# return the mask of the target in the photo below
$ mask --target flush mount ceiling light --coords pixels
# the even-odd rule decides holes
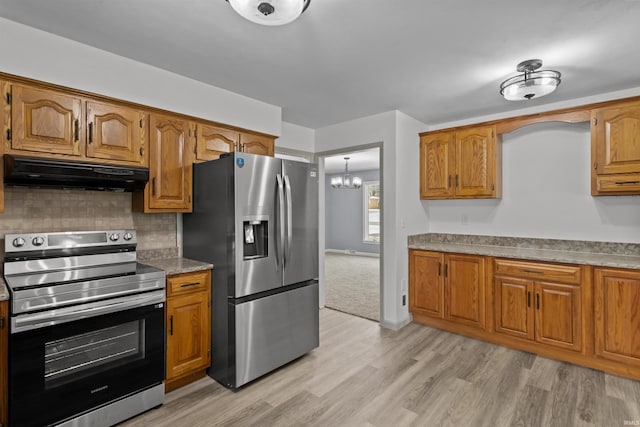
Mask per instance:
[[[301,15],[306,10],[309,5],[311,0],[227,0],[236,12],[245,18],[255,23],[263,25],[272,26],[284,25],[293,21]]]
[[[561,72],[550,70],[543,70],[537,71],[542,65],[542,60],[538,59],[534,59],[520,62],[517,67],[517,71],[524,73],[508,79],[501,83],[500,88],[500,93],[506,99],[511,101],[524,100],[528,100],[546,95],[554,91],[561,81]]]
[[[351,157],[344,157],[345,161],[345,172],[343,176],[336,176],[331,179],[331,184],[332,188],[339,189],[359,189],[362,185],[362,179],[356,176],[350,178],[348,170],[348,161]]]

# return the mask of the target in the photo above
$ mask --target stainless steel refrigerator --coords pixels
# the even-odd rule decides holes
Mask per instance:
[[[193,213],[183,215],[183,253],[185,257],[213,263],[211,312],[212,316],[211,365],[208,374],[226,387],[235,389],[305,354],[319,345],[318,262],[318,185],[316,165],[244,153],[230,153],[217,160],[196,164],[193,168]]]

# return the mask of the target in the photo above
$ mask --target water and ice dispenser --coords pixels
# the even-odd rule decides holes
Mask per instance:
[[[248,260],[266,257],[268,256],[268,220],[266,219],[243,220],[243,259]]]

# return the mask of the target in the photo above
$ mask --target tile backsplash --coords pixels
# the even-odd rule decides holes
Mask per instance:
[[[131,193],[72,190],[21,188],[5,187],[5,212],[0,214],[0,233],[1,243],[0,252],[4,252],[4,238],[6,234],[26,232],[80,231],[91,230],[125,229],[136,229],[138,237],[138,250],[173,249],[177,248],[177,215],[172,213],[154,214],[145,214],[131,211]]]

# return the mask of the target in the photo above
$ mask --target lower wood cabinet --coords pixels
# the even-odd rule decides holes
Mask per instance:
[[[0,427],[7,425],[8,421],[8,332],[9,328],[8,305],[8,301],[0,301]]]
[[[485,260],[483,256],[447,254],[425,251],[411,250],[410,255],[410,309],[412,313],[427,316],[443,319],[463,325],[484,328],[485,322]]]
[[[597,357],[626,364],[632,366],[640,367],[640,271],[636,270],[611,269],[606,268],[595,268],[594,276],[595,353]]]
[[[502,345],[640,380],[640,270],[520,260],[409,249],[409,308],[415,322]]]
[[[167,392],[186,384],[205,375],[205,371],[210,365],[211,357],[210,353],[211,303],[211,271],[204,271],[167,276],[166,330],[167,334],[166,363],[166,375],[165,388]]]
[[[496,270],[511,270],[513,276],[496,275],[494,279],[494,290],[495,332],[536,341],[545,344],[577,351],[582,351],[582,300],[580,283],[562,283],[550,281],[559,269],[566,268],[579,272],[580,266],[567,266],[506,260],[496,260]],[[581,277],[576,272],[573,277]]]

